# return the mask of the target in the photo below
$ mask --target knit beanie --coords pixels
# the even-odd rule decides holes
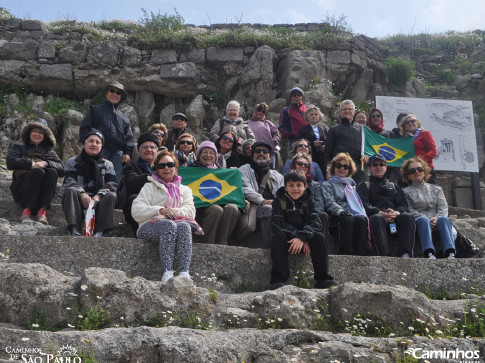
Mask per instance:
[[[96,129],[92,128],[85,136],[84,140],[82,141],[83,143],[84,144],[86,140],[89,136],[94,135],[100,138],[103,144],[104,142],[104,137],[100,131]]]
[[[197,160],[199,160],[199,157],[201,152],[204,148],[208,148],[214,151],[216,155],[216,161],[218,157],[218,154],[217,149],[214,143],[210,141],[203,141],[199,146],[197,150],[196,157]]]
[[[150,141],[155,143],[158,149],[160,147],[158,137],[154,134],[150,133],[146,133],[139,136],[137,144],[137,149],[139,150],[141,146],[144,142]]]

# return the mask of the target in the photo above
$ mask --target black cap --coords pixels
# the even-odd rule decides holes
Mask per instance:
[[[172,116],[172,120],[174,120],[174,118],[178,117],[182,118],[187,122],[188,120],[185,114],[181,113],[176,113]]]
[[[100,131],[96,129],[92,128],[85,136],[84,140],[82,141],[84,145],[84,143],[89,136],[94,135],[95,135],[101,139],[102,143],[104,143],[104,137]]]
[[[158,137],[154,134],[150,133],[146,133],[139,136],[137,144],[138,151],[143,143],[148,141],[153,142],[156,144],[157,148],[159,148],[159,142]]]
[[[379,154],[374,154],[369,158],[368,165],[372,164],[372,163],[377,160],[384,161],[387,165],[387,161],[384,156],[383,156]]]

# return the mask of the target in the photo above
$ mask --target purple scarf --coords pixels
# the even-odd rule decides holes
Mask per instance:
[[[179,186],[182,179],[179,175],[175,175],[172,182],[166,182],[155,173],[153,173],[152,178],[166,187],[167,193],[167,197],[166,208],[179,208],[181,203],[180,204],[180,199],[181,199]]]

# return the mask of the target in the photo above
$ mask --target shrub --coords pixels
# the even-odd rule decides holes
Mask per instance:
[[[7,19],[15,17],[10,13],[10,11],[9,10],[3,7],[0,7],[0,19]]]
[[[390,84],[397,86],[403,86],[407,81],[411,80],[414,75],[414,66],[412,62],[397,58],[390,57],[386,59],[386,75]]]

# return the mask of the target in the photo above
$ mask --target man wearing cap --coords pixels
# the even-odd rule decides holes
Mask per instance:
[[[172,128],[168,132],[168,137],[166,141],[165,140],[165,145],[169,151],[173,152],[177,143],[179,137],[184,133],[188,133],[195,137],[192,132],[188,131],[188,119],[185,114],[181,113],[175,113],[172,117]]]
[[[80,137],[81,141],[85,140],[88,132],[93,128],[98,129],[103,135],[105,139],[103,145],[102,156],[112,162],[116,172],[116,180],[118,183],[122,176],[123,168],[123,164],[130,162],[130,155],[132,155],[134,144],[134,140],[128,117],[121,112],[118,108],[121,103],[126,99],[127,93],[121,83],[114,81],[107,85],[104,89],[106,100],[103,104],[92,106],[82,121],[80,129]]]
[[[83,143],[83,148],[80,154],[69,159],[66,164],[64,181],[62,187],[65,191],[63,196],[62,205],[68,226],[68,231],[70,235],[79,236],[81,235],[83,224],[83,210],[87,209],[91,201],[94,202],[95,214],[95,237],[101,237],[106,230],[113,228],[113,211],[115,206],[117,185],[116,180],[116,175],[112,163],[101,156],[102,149],[104,144],[104,138],[101,132],[95,129],[91,129],[85,136]]]
[[[242,165],[239,169],[241,173],[245,199],[251,203],[251,207],[249,213],[256,207],[256,213],[257,219],[260,223],[263,235],[263,248],[269,248],[270,244],[272,207],[272,203],[278,189],[283,186],[283,176],[276,171],[271,169],[269,164],[272,147],[266,143],[260,141],[253,144],[251,150],[252,161],[248,164]],[[240,224],[237,228],[237,234],[240,240],[244,239],[248,234],[254,231],[256,226],[249,228]]]
[[[284,108],[283,109],[280,116],[280,123],[279,130],[282,134],[288,138],[289,142],[289,148],[291,151],[292,144],[299,130],[303,127],[307,125],[307,123],[304,118],[304,115],[308,107],[302,103],[304,92],[299,87],[295,87],[290,90],[290,105]]]
[[[367,214],[369,220],[372,238],[378,255],[385,256],[391,256],[391,250],[389,240],[389,234],[397,234],[398,244],[398,256],[405,258],[413,257],[413,252],[415,237],[415,223],[413,218],[408,212],[408,207],[406,198],[401,188],[384,177],[387,170],[387,161],[381,154],[375,154],[369,158],[368,167],[370,174],[369,182],[362,182],[358,185],[357,190]]]
[[[122,209],[127,223],[131,226],[135,235],[138,228],[138,224],[133,218],[131,212],[131,207],[135,198],[137,197],[141,189],[147,181],[147,177],[151,175],[155,170],[153,167],[158,152],[159,144],[159,139],[155,134],[149,133],[141,134],[138,140],[137,147],[139,155],[138,159],[125,165],[123,170],[123,174],[118,191],[117,207]]]

